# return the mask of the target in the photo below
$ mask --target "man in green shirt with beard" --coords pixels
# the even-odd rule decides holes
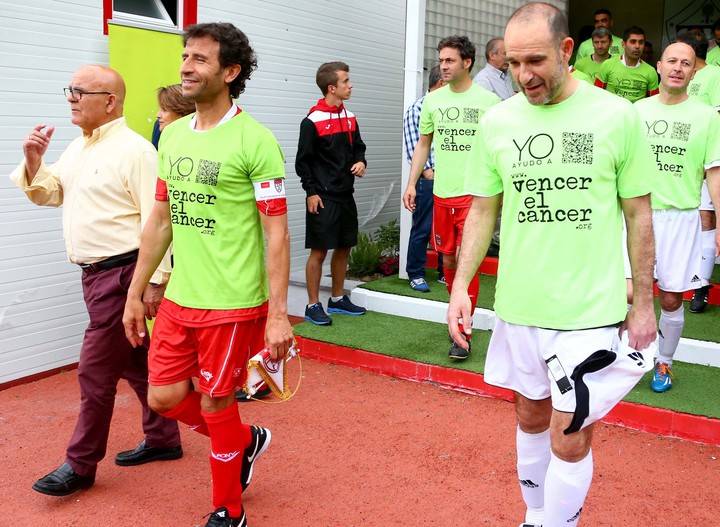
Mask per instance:
[[[575,70],[581,71],[591,77],[593,81],[597,76],[603,63],[607,60],[611,58],[609,51],[612,36],[608,29],[601,27],[594,30],[591,38],[592,44],[594,48],[594,52],[590,55],[577,60],[574,65]]]
[[[456,277],[448,312],[448,322],[457,345],[466,345],[457,323],[469,317],[471,303],[465,290],[489,244],[497,213],[502,199],[501,241],[495,307],[497,318],[487,355],[484,378],[489,384],[514,390],[518,427],[516,433],[518,481],[526,507],[525,526],[577,526],[592,477],[593,466],[591,446],[593,423],[607,414],[653,365],[646,349],[656,340],[656,327],[652,297],[653,244],[648,175],[654,167],[637,112],[630,103],[571,77],[567,68],[573,47],[564,13],[547,3],[530,3],[516,10],[506,26],[505,39],[509,68],[522,93],[489,109],[483,118],[466,168],[466,190],[474,198],[466,221]],[[636,305],[627,313],[621,244],[623,214],[628,224],[628,236]],[[567,295],[567,291],[583,291],[582,295]],[[619,331],[623,332],[623,343],[618,343]]]

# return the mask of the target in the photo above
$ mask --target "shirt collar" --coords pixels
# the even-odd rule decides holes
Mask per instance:
[[[487,68],[500,78],[501,80],[505,80],[507,76],[507,72],[504,71],[497,68],[491,64],[487,62],[486,67]]]
[[[92,134],[89,136],[84,136],[86,146],[97,142],[107,137],[125,124],[125,118],[121,116],[113,120],[108,122],[93,130]]]
[[[637,64],[634,66],[628,66],[625,59],[624,55],[625,54],[621,55],[620,60],[626,67],[631,68],[638,68],[643,61],[641,60],[643,59],[639,59]]]
[[[239,108],[234,102],[230,108],[217,124],[214,126],[217,127],[233,118],[233,117],[239,113]],[[190,129],[194,131],[202,132],[207,130],[195,130],[197,119],[197,114],[194,114],[189,123]]]

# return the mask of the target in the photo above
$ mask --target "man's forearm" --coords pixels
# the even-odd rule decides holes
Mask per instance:
[[[284,229],[275,228],[270,230],[267,235],[268,241],[267,245],[268,255],[267,259],[268,263],[267,267],[270,297],[268,307],[268,315],[270,318],[287,316],[287,295],[289,280],[290,258],[290,253],[289,234],[287,230],[287,223]]]
[[[142,231],[139,255],[128,295],[141,297],[146,286],[165,255],[172,240],[172,229],[168,214],[167,221],[163,217],[164,211],[168,206],[166,202],[157,202]],[[159,206],[163,212],[156,210]]]
[[[627,237],[628,251],[632,272],[633,294],[633,304],[639,308],[652,306],[653,298],[653,265],[655,257],[655,252],[650,201],[649,195],[624,201],[632,202],[632,206],[623,205],[627,227]]]
[[[465,221],[460,252],[457,269],[453,286],[465,291],[485,256],[491,241],[499,209],[500,195],[489,197],[474,197],[472,204]]]
[[[409,176],[408,185],[410,187],[414,187],[417,183],[423,171],[429,155],[431,145],[426,143],[421,139],[417,144],[413,154],[412,159]]]

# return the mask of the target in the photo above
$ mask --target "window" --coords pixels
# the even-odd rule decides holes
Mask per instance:
[[[196,22],[197,16],[197,0],[104,0],[104,31],[107,35],[107,23],[111,18],[114,23],[157,30],[174,31],[182,30],[187,26]]]

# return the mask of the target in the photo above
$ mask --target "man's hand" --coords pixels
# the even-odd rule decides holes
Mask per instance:
[[[265,345],[270,351],[270,355],[273,360],[279,360],[285,357],[293,343],[293,336],[292,327],[287,316],[272,316],[267,319],[265,331]]]
[[[456,344],[465,350],[469,349],[468,339],[471,334],[472,328],[472,321],[471,310],[472,304],[469,296],[466,290],[459,290],[453,288],[449,304],[447,316],[447,320],[451,337]],[[464,334],[460,331],[459,323],[460,319],[462,322]]]
[[[128,295],[122,320],[126,337],[133,347],[141,346],[144,342],[146,334],[145,315],[145,309],[142,298]]]
[[[307,207],[308,211],[312,214],[319,214],[319,209],[324,207],[322,200],[319,195],[312,195],[307,198]]]
[[[638,309],[633,305],[620,329],[620,336],[624,330],[628,330],[628,343],[631,348],[639,351],[645,349],[656,339],[657,333],[657,327],[655,315],[652,305],[646,308]]]
[[[429,169],[424,169],[422,173],[422,178],[429,180],[433,180],[434,178],[434,169],[432,168],[427,168]]]
[[[144,305],[145,312],[145,316],[148,320],[154,318],[157,314],[160,303],[164,296],[166,285],[158,285],[148,284],[143,293],[142,301]]]
[[[366,169],[365,163],[361,162],[358,162],[352,165],[350,170],[352,174],[356,177],[363,177],[365,173]]]
[[[42,158],[46,152],[55,129],[53,126],[48,126],[44,124],[40,124],[36,126],[23,143],[23,150],[26,162],[26,169],[30,180],[35,176],[42,162]]]
[[[416,208],[416,190],[414,186],[409,184],[404,193],[403,198],[403,204],[408,211],[414,212]]]

